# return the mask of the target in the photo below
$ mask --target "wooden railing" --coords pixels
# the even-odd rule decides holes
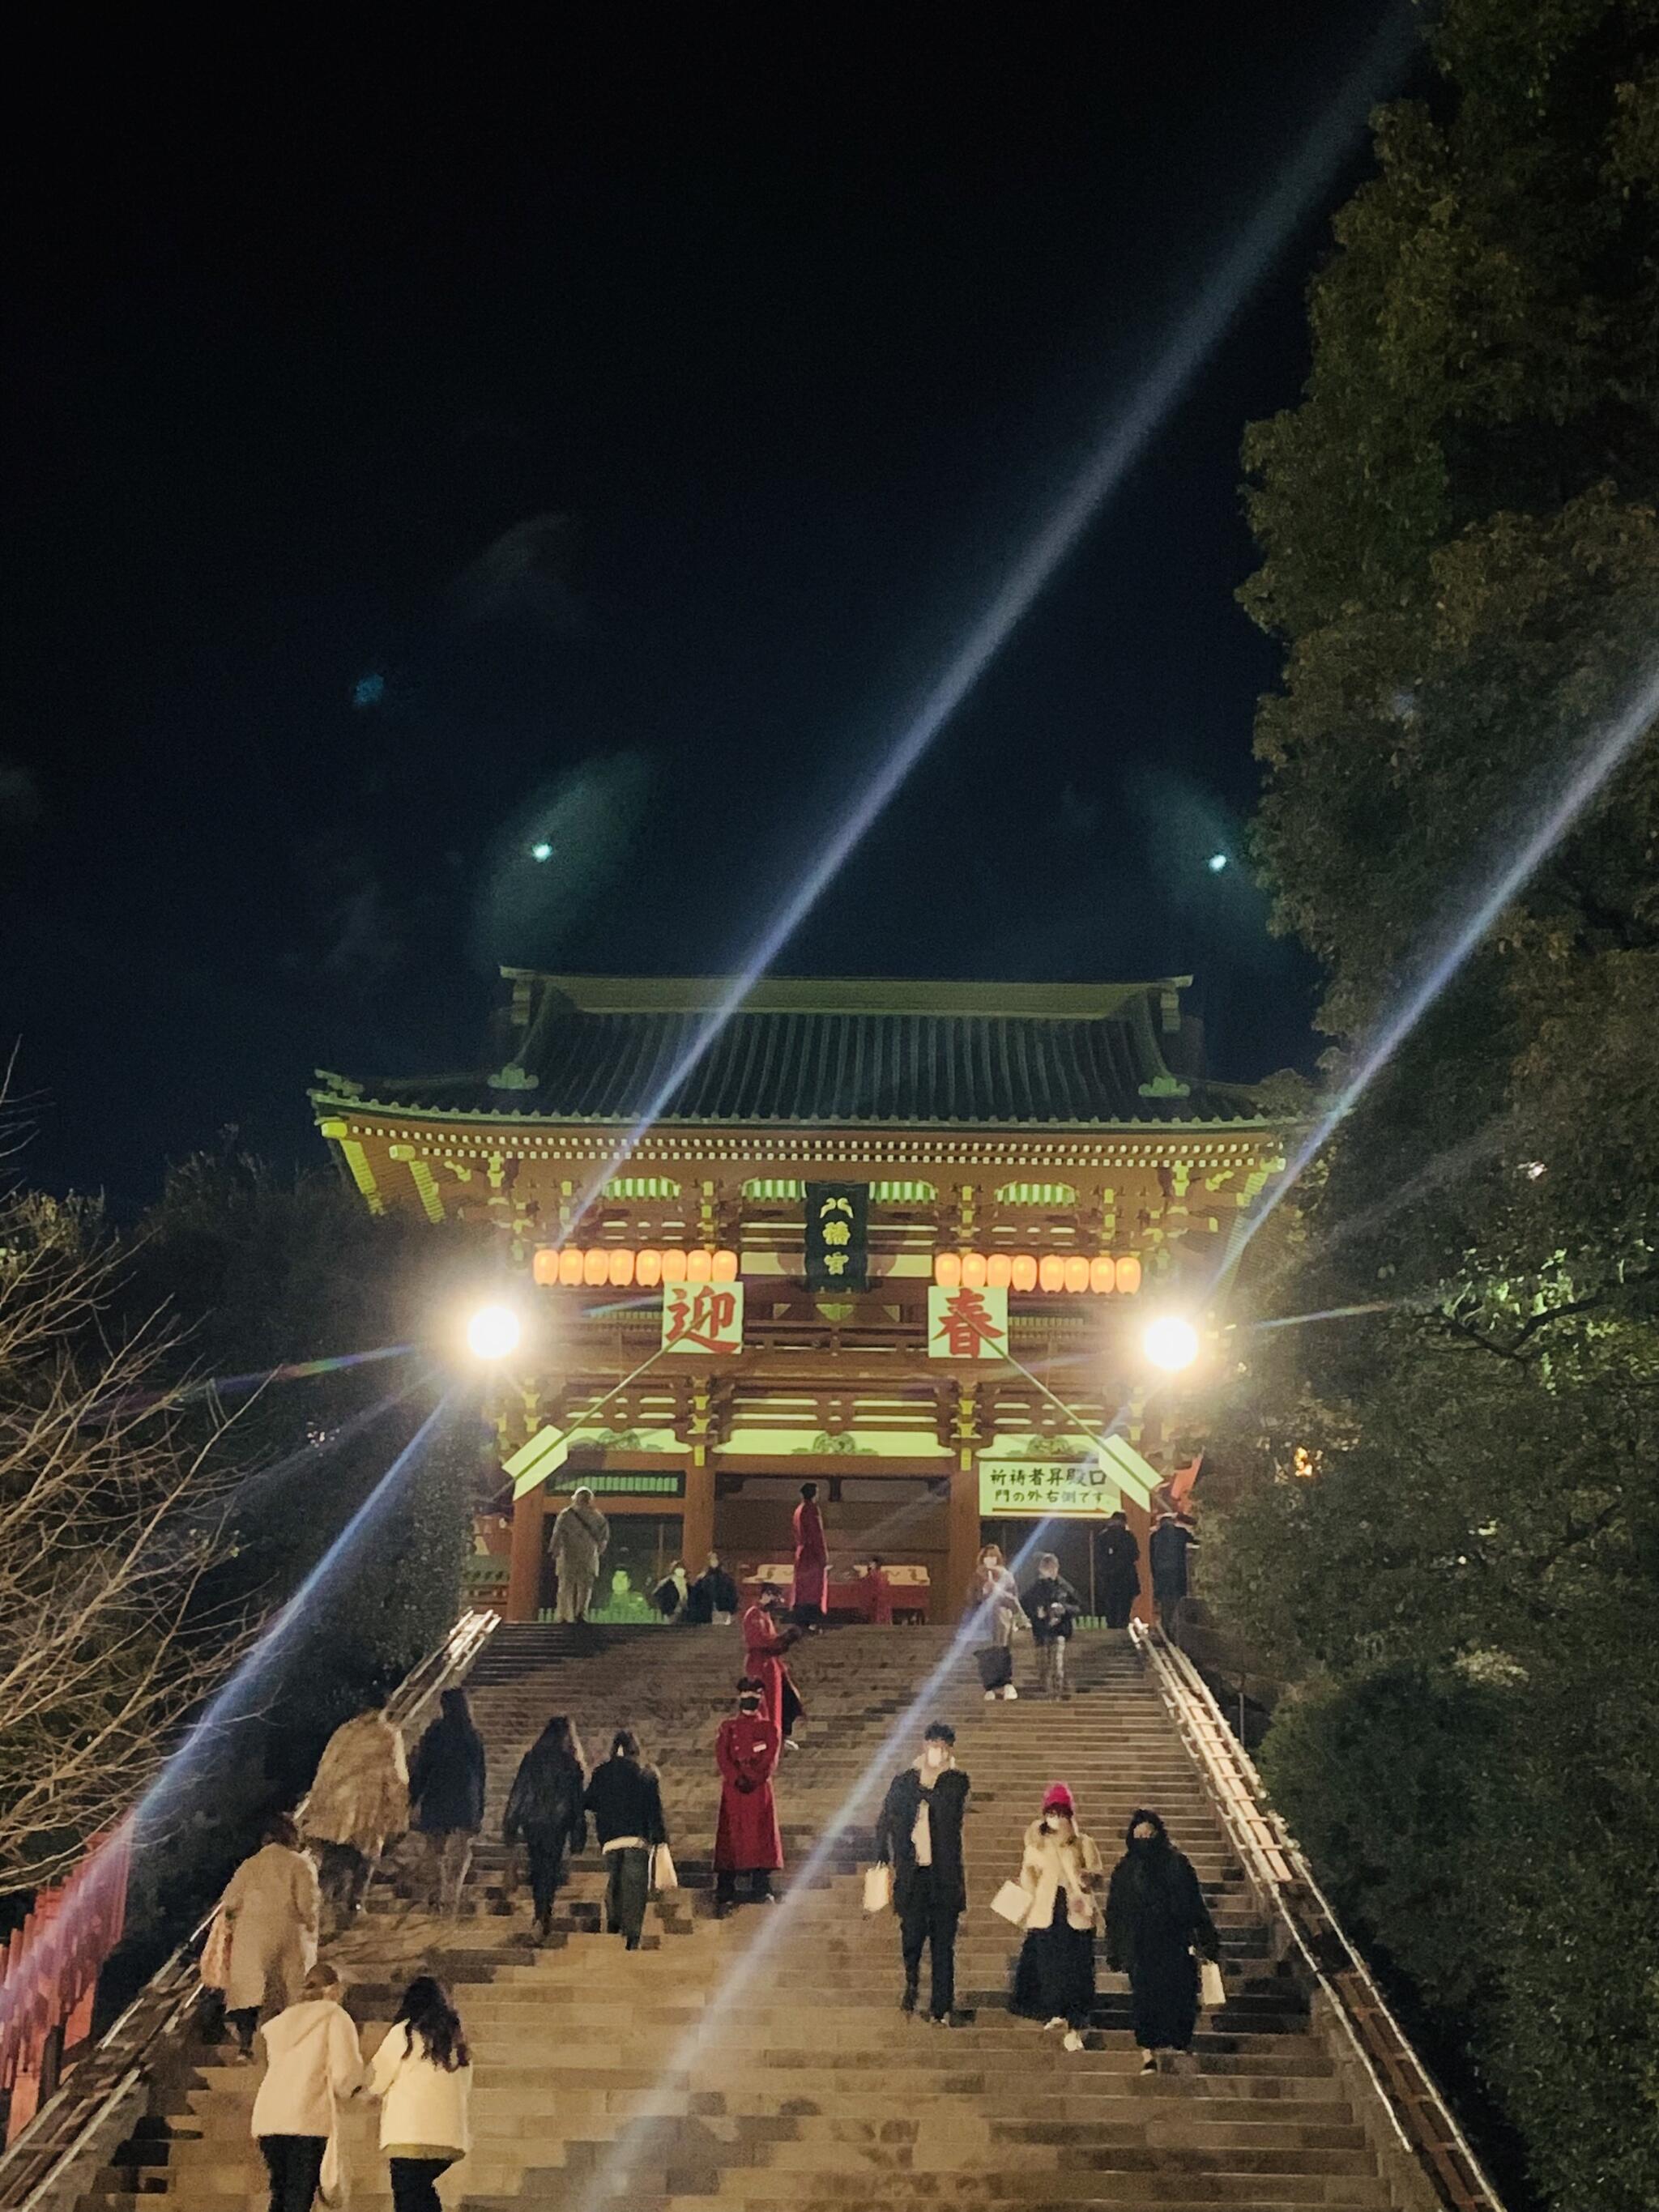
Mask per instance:
[[[33,2119],[90,2035],[99,1976],[124,1932],[131,1839],[131,1817],[112,1831],[94,1838],[82,1861],[64,1881],[40,1891],[26,1919],[12,1934],[0,1958],[0,2094],[5,2098],[4,2142],[9,2144]]]
[[[1361,2076],[1369,2082],[1392,2146],[1417,2177],[1413,2192],[1448,2212],[1505,2212],[1503,2203],[1433,2078],[1391,2010],[1359,1952],[1349,1939],[1297,1842],[1269,1802],[1262,1779],[1191,1660],[1158,1632],[1136,1621],[1131,1632],[1148,1661],[1154,1683],[1205,1780],[1211,1798],[1249,1881],[1264,1906],[1276,1916],[1310,1984],[1322,1993]]]
[[[99,2136],[105,2119],[127,2108],[160,2048],[184,2033],[200,1996],[197,1963],[206,1921],[179,1948],[96,2043],[87,2044],[98,1973],[114,1944],[76,1933],[69,1893],[82,1876],[112,1885],[107,1891],[88,1891],[81,1896],[89,1925],[114,1894],[114,1858],[109,1874],[99,1875],[100,1857],[91,1853],[63,1888],[64,1900],[51,1917],[66,1931],[58,1952],[40,1951],[44,1992],[48,1961],[62,1960],[66,1978],[27,2015],[33,2021],[63,2007],[63,1993],[72,1986],[79,1990],[64,2019],[81,2023],[79,2059],[52,2086],[43,2072],[25,2080],[30,2113],[11,2129],[0,2159],[0,2212],[33,2212],[70,2162]],[[465,1674],[499,1623],[494,1612],[472,1609],[461,1616],[441,1644],[418,1664],[388,1702],[388,1714],[405,1731],[417,1723],[442,1689]],[[124,1827],[103,1848],[108,1853],[118,1845],[120,1897],[124,1906],[130,1835]],[[4,1997],[11,1984],[0,1984],[0,2051],[6,2051]],[[36,2047],[25,2040],[19,2051]]]

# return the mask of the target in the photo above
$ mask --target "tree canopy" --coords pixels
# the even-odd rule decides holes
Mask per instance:
[[[1622,2212],[1659,2201],[1659,1936],[1644,1905],[1659,1854],[1659,1668],[1651,1638],[1659,1577],[1659,6],[1655,0],[1448,0],[1425,16],[1436,88],[1376,117],[1377,173],[1344,208],[1310,298],[1311,370],[1301,404],[1248,434],[1246,499],[1263,560],[1244,598],[1285,647],[1284,682],[1259,714],[1265,793],[1255,835],[1280,928],[1298,933],[1326,963],[1327,1078],[1339,1096],[1463,924],[1478,917],[1475,947],[1367,1085],[1296,1194],[1297,1217],[1250,1294],[1273,1316],[1392,1301],[1392,1312],[1253,1335],[1219,1446],[1233,1498],[1217,1549],[1219,1601],[1297,1686],[1263,1748],[1271,1780],[1352,1912],[1415,1992],[1427,2029],[1472,2054],[1468,2087],[1491,2105],[1538,2200]],[[1482,915],[1487,886],[1554,810],[1563,832],[1509,902]],[[1582,772],[1615,733],[1624,750],[1594,789]]]

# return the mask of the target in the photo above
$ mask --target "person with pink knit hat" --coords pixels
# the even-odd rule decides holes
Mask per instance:
[[[1064,2029],[1063,2047],[1071,2053],[1081,2051],[1095,1999],[1096,1890],[1103,1878],[1103,1863],[1093,1840],[1078,1827],[1073,1793],[1062,1781],[1047,1790],[1040,1815],[1026,1830],[1018,1881],[1030,1900],[1024,1920],[1024,1939],[1014,1971],[1011,2008],[1016,2014],[1044,2021],[1047,2030]]]

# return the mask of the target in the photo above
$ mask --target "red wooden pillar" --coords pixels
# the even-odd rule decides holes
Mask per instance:
[[[707,1462],[697,1464],[694,1455],[685,1469],[681,1544],[681,1555],[689,1577],[694,1581],[703,1571],[708,1553],[714,1549],[715,1480],[714,1467]]]
[[[974,1455],[969,1453],[967,1466],[958,1465],[951,1473],[947,1511],[947,1551],[944,1589],[930,1592],[930,1620],[936,1624],[952,1622],[959,1616],[964,1605],[980,1547],[981,1534],[978,1468]]]
[[[542,1583],[546,1494],[544,1483],[515,1498],[513,1518],[506,1618],[509,1623],[534,1623],[539,1612]]]
[[[1151,1574],[1149,1548],[1152,1518],[1150,1510],[1125,1492],[1121,1496],[1121,1502],[1130,1528],[1139,1544],[1140,1590],[1133,1607],[1133,1616],[1150,1626],[1155,1620],[1151,1589]]]

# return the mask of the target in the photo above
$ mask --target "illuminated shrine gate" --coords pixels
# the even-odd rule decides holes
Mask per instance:
[[[835,1569],[875,1553],[934,1620],[957,1613],[984,1528],[1016,1536],[1052,1513],[1072,1579],[1088,1587],[1091,1523],[1120,1501],[1143,1538],[1160,1441],[1138,1341],[1148,1301],[1207,1285],[1282,1158],[1281,1135],[1247,1088],[1206,1079],[1179,995],[1188,979],[1084,986],[769,980],[756,986],[688,1074],[680,1072],[722,981],[556,976],[511,969],[507,1061],[477,1076],[398,1082],[319,1077],[318,1125],[368,1206],[493,1224],[524,1283],[531,1326],[495,1398],[501,1461],[515,1478],[508,1618],[532,1618],[545,1599],[544,1522],[581,1480],[599,1492],[631,1578],[719,1549],[734,1571],[788,1559],[788,1518],[803,1479],[819,1480]],[[1097,1439],[1122,1408],[1121,1440],[1101,1462]]]

